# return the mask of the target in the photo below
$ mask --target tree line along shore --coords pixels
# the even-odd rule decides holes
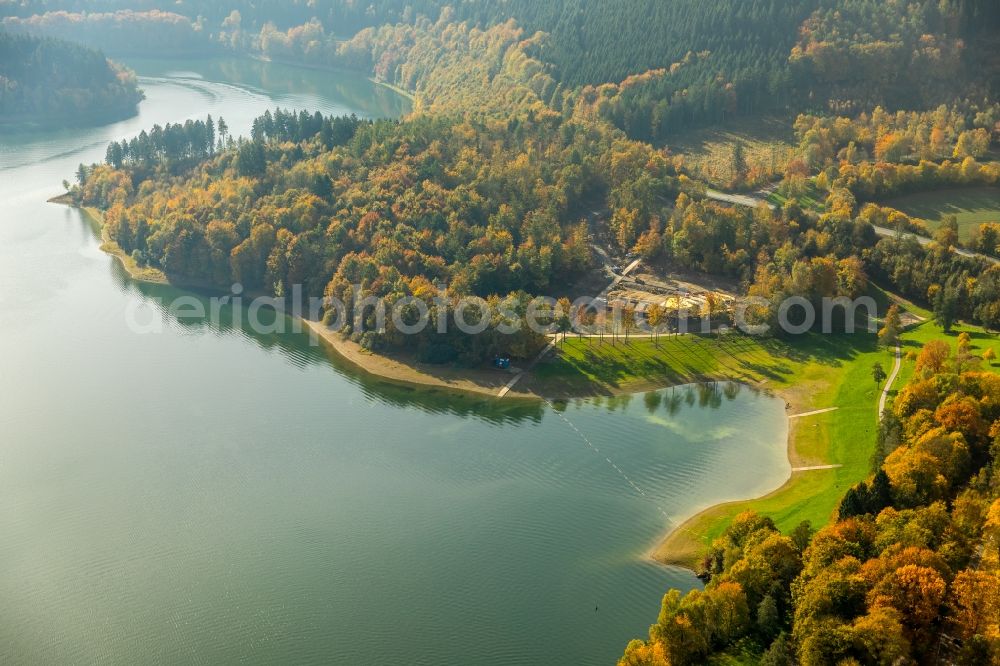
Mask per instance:
[[[794,473],[784,488],[764,498],[709,509],[674,532],[658,556],[698,568],[711,579],[703,592],[668,594],[647,639],[630,644],[621,663],[650,666],[699,662],[723,654],[767,663],[920,662],[940,646],[944,633],[961,636],[954,658],[968,663],[1000,653],[995,618],[975,619],[1000,587],[987,541],[995,526],[995,348],[1000,319],[1000,269],[983,256],[954,252],[961,243],[974,242],[981,255],[994,254],[997,228],[988,221],[961,235],[958,219],[943,219],[934,229],[884,202],[917,192],[998,187],[1000,176],[995,150],[1000,107],[990,99],[989,28],[998,18],[988,3],[876,3],[836,0],[834,6],[795,2],[779,18],[755,2],[744,16],[794,26],[749,60],[723,38],[716,49],[653,58],[660,66],[604,81],[561,32],[524,30],[552,18],[529,12],[497,22],[444,9],[435,19],[417,15],[374,25],[347,39],[324,37],[322,22],[262,30],[259,47],[331,63],[344,63],[413,93],[414,113],[399,121],[360,121],[278,109],[258,118],[249,137],[222,137],[212,119],[156,129],[110,148],[105,164],[80,167],[72,201],[102,210],[106,235],[136,267],[217,285],[237,283],[282,298],[296,285],[347,304],[347,335],[359,359],[412,359],[411,367],[481,367],[498,354],[527,364],[549,340],[544,335],[406,336],[398,325],[379,329],[360,306],[363,300],[433,299],[436,284],[523,310],[531,296],[573,284],[593,268],[598,251],[731,280],[759,304],[748,314],[754,323],[773,324],[790,295],[806,299],[877,297],[884,335],[680,336],[612,342],[568,336],[551,361],[537,364],[516,390],[550,396],[598,395],[725,378],[756,384],[785,396],[793,422],[789,444]],[[724,150],[726,187],[771,205],[729,206],[706,200],[705,169],[670,149],[671,134],[723,119],[705,109],[722,110],[727,120],[768,110],[784,117],[791,137],[786,151],[748,150],[738,137]],[[897,393],[883,416],[876,412],[897,341],[905,351]],[[888,323],[894,302],[927,321],[906,332]],[[708,17],[724,3],[700,3]],[[608,48],[607,65],[627,51]]]

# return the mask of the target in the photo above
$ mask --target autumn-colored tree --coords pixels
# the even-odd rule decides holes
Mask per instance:
[[[562,342],[565,342],[567,333],[573,328],[573,320],[572,305],[570,301],[567,297],[563,297],[557,300],[557,309],[556,328],[559,333],[562,333]]]
[[[959,239],[959,227],[956,215],[947,215],[935,232],[934,238],[943,248],[950,248],[958,245]]]
[[[907,658],[911,651],[911,645],[904,634],[901,613],[894,608],[883,606],[876,606],[867,613],[854,621],[851,628],[851,635],[854,643],[863,649],[863,663],[882,664],[887,665],[899,663]]]
[[[625,343],[628,343],[630,333],[635,329],[637,325],[636,312],[635,308],[630,303],[622,309],[622,326],[625,336]]]
[[[876,142],[875,151],[875,156],[879,161],[894,162],[899,162],[909,149],[909,143],[906,137],[892,133],[884,135]]]
[[[894,303],[888,308],[882,328],[878,331],[879,342],[884,345],[889,347],[894,346],[898,343],[901,326],[900,309],[898,305]]]
[[[934,420],[948,430],[962,433],[968,442],[975,442],[985,438],[989,425],[982,419],[980,402],[968,396],[951,395],[934,412]]]
[[[929,637],[933,623],[938,619],[947,592],[947,584],[938,571],[930,567],[907,564],[896,570],[880,582],[869,595],[869,604],[874,607],[887,606],[894,608],[899,614],[906,635],[911,643],[929,648]]]
[[[942,427],[925,432],[912,446],[898,448],[887,457],[883,467],[891,482],[894,497],[900,506],[913,506],[947,498],[958,480],[968,472],[970,461],[969,449],[962,435],[958,433],[947,433]]]
[[[935,127],[931,130],[929,151],[931,157],[939,157],[944,155],[948,149],[947,136],[944,130],[939,127]]]
[[[951,350],[948,344],[941,340],[930,340],[922,349],[916,360],[916,371],[931,374],[937,374],[943,369],[951,354]]]
[[[628,251],[632,249],[637,239],[640,232],[638,218],[638,210],[633,209],[619,208],[614,212],[611,222],[611,226],[615,234],[616,240],[620,249],[624,251]]]
[[[666,318],[666,310],[661,304],[655,303],[649,306],[646,310],[646,318],[652,330],[654,337],[654,346],[658,346],[658,340],[662,326],[665,322]]]
[[[990,141],[990,133],[984,128],[979,128],[962,132],[959,136],[952,156],[959,159],[970,157],[976,158],[981,157],[986,154],[989,149]]]
[[[628,645],[623,656],[618,662],[618,666],[670,666],[671,663],[668,657],[663,643],[657,642],[650,644],[640,640],[633,640]]]
[[[963,639],[968,639],[977,634],[990,637],[994,642],[1000,641],[1000,576],[994,571],[965,570],[958,573],[950,586],[949,615],[950,629]]]

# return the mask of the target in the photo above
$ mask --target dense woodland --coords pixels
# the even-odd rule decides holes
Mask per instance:
[[[221,48],[211,42],[199,22],[169,11],[136,11],[126,9],[113,12],[98,12],[74,13],[59,11],[25,17],[5,17],[1,25],[9,31],[52,37],[73,41],[114,54],[147,55],[175,55],[179,53],[189,56]]]
[[[917,359],[917,374],[901,392],[880,428],[880,452],[869,480],[850,490],[841,505],[839,520],[815,533],[805,523],[789,535],[780,534],[770,519],[749,513],[738,516],[705,556],[704,567],[713,576],[704,591],[668,593],[647,641],[633,641],[619,664],[633,666],[701,663],[711,652],[737,644],[766,646],[761,664],[881,664],[920,663],[992,664],[1000,657],[1000,376],[982,370],[966,335],[955,354],[943,340],[927,343]]]
[[[612,150],[603,137],[576,127],[527,127],[528,142],[502,122],[494,125],[426,115],[406,123],[324,119],[278,111],[259,120],[254,138],[239,141],[200,162],[210,121],[155,130],[128,147],[109,145],[109,159],[125,170],[106,165],[83,170],[77,194],[83,202],[105,206],[109,234],[138,260],[172,274],[223,285],[237,280],[246,287],[280,296],[303,284],[306,295],[336,295],[351,308],[349,320],[354,321],[353,302],[371,295],[391,301],[414,295],[431,300],[441,282],[455,295],[506,296],[514,292],[547,293],[555,279],[571,277],[591,266],[586,229],[570,211],[586,189],[617,184],[598,180],[602,158]],[[527,356],[535,347],[513,337],[502,341],[508,348],[485,348],[461,360],[474,363],[497,351]],[[365,330],[352,331],[369,346],[417,344],[417,339]],[[460,357],[459,345],[430,340],[418,351],[440,361]],[[645,164],[622,166],[621,178],[627,179]],[[174,149],[159,148],[175,135]],[[549,155],[547,160],[533,160],[528,153]],[[299,141],[304,125],[311,134]]]
[[[56,119],[73,122],[104,121],[134,115],[136,106],[142,97],[132,72],[108,60],[102,53],[74,44],[54,39],[15,35],[0,31],[0,121],[47,122]]]
[[[2,1],[0,11],[8,28],[77,39],[114,51],[134,52],[143,48],[168,52],[171,44],[194,50],[225,48],[322,65],[351,65],[396,82],[405,81],[390,65],[406,60],[421,19],[484,30],[513,20],[528,37],[543,32],[524,48],[527,55],[541,64],[563,91],[582,88],[585,101],[633,138],[660,142],[687,128],[716,123],[738,115],[816,109],[855,113],[881,105],[891,109],[927,107],[956,96],[981,98],[996,93],[997,79],[986,74],[993,69],[1000,9],[989,0],[937,1],[805,0],[778,3],[771,0],[622,0],[611,2],[509,0],[505,1],[385,0],[361,4],[334,0],[287,3],[197,0],[180,4],[155,0],[139,3],[108,0],[88,4],[73,0]],[[342,41],[365,28],[385,32],[391,25],[396,34],[388,40],[382,34],[374,63],[358,57],[358,43],[346,49]]]
[[[999,107],[969,103],[922,112],[888,113],[879,107],[855,118],[802,115],[796,123],[801,155],[789,163],[783,188],[792,197],[782,211],[731,209],[698,201],[700,187],[678,172],[667,152],[627,138],[585,99],[593,93],[565,91],[544,64],[530,54],[539,44],[510,21],[483,31],[449,20],[447,11],[440,19],[369,29],[338,45],[336,57],[417,93],[416,116],[404,122],[363,123],[280,112],[259,118],[249,140],[223,141],[210,121],[150,130],[127,144],[109,146],[107,162],[114,171],[98,168],[82,176],[80,194],[86,202],[109,206],[110,227],[126,250],[169,273],[222,283],[237,279],[256,289],[281,295],[293,284],[306,283],[308,292],[344,295],[361,274],[371,278],[366,292],[385,298],[414,292],[399,279],[448,282],[454,293],[487,296],[517,292],[545,293],[591,266],[584,213],[595,205],[609,208],[609,231],[621,252],[635,252],[652,261],[739,279],[752,294],[777,302],[785,295],[798,292],[812,298],[861,294],[869,274],[888,280],[907,296],[932,305],[946,296],[955,315],[995,325],[996,282],[984,265],[952,255],[948,237],[932,248],[877,245],[870,226],[910,226],[891,213],[877,214],[859,204],[913,188],[997,184],[1000,171],[995,163],[975,161],[990,149]],[[815,187],[827,195],[827,211],[820,215],[798,207],[794,194],[816,172]],[[264,211],[275,240],[255,249],[256,267],[242,253]],[[208,227],[217,223],[234,227],[233,244],[212,248]],[[178,248],[165,243],[181,219],[196,223]],[[757,314],[765,319],[776,317],[776,307]],[[286,245],[303,256],[289,258]]]
[[[544,65],[563,90],[581,88],[580,100],[634,138],[662,142],[672,134],[691,127],[721,122],[739,115],[817,107],[845,112],[871,109],[879,103],[894,108],[924,107],[950,95],[988,95],[994,82],[981,76],[967,76],[966,38],[978,42],[980,24],[969,17],[998,18],[976,3],[953,4],[888,2],[855,0],[832,3],[715,2],[543,3],[464,3],[441,14],[440,22],[467,22],[470,26],[502,24],[512,16],[529,36],[541,31],[525,51]],[[254,45],[266,54],[318,63],[334,63],[357,67],[391,81],[406,83],[390,65],[407,59],[415,19],[396,25],[393,38],[382,38],[370,61],[358,57],[357,45],[347,47],[317,19],[285,30],[266,23]],[[365,30],[354,41],[372,41]],[[383,33],[394,29],[381,25],[373,30]],[[642,38],[656,33],[661,39]]]
[[[956,254],[957,225],[945,223],[929,245],[875,235],[874,226],[918,230],[920,225],[878,202],[889,195],[945,187],[998,185],[996,74],[981,46],[996,37],[998,6],[989,2],[818,0],[811,2],[466,2],[442,11],[436,2],[341,3],[232,3],[230,12],[196,0],[179,9],[213,43],[294,60],[356,68],[415,93],[415,113],[401,121],[340,118],[278,108],[255,120],[250,137],[233,137],[220,117],[155,128],[109,147],[105,164],[81,167],[72,193],[78,202],[103,208],[108,234],[137,261],[178,277],[287,297],[300,284],[307,295],[335,296],[348,306],[341,329],[370,349],[404,349],[423,361],[478,364],[498,353],[528,358],[545,342],[538,334],[499,335],[504,317],[522,318],[530,295],[557,293],[594,265],[592,210],[608,211],[600,223],[618,254],[634,252],[653,264],[730,278],[765,302],[750,317],[772,324],[785,297],[860,296],[872,280],[929,307],[946,331],[960,318],[1000,329],[1000,266]],[[924,346],[915,376],[887,415],[869,480],[846,494],[838,521],[815,534],[805,525],[785,536],[766,518],[746,514],[735,521],[704,560],[711,581],[704,591],[668,594],[648,640],[631,643],[621,663],[633,666],[700,663],[717,651],[748,645],[768,664],[927,663],[944,653],[953,664],[997,663],[1000,658],[1000,584],[997,549],[1000,532],[1000,380],[982,369],[967,338],[954,355],[942,342]],[[716,205],[662,143],[670,133],[700,123],[775,108],[793,111],[797,147],[779,174],[783,206],[739,208]],[[483,335],[401,333],[419,314],[415,307],[380,331],[361,300],[420,299],[432,315],[455,316],[455,296],[478,295],[491,307]],[[987,223],[972,241],[986,253],[996,252],[1000,231]],[[78,2],[19,3],[19,9],[81,9]],[[733,150],[735,180],[747,179],[745,160]]]
[[[989,152],[993,134],[1000,123],[1000,103],[975,104],[966,102],[959,106],[942,105],[925,112],[905,111],[890,113],[877,106],[871,113],[862,113],[856,117],[800,115],[794,124],[802,159],[809,168],[824,168],[840,163],[857,164],[863,162],[896,163],[906,162],[914,164],[922,160],[939,162],[948,159],[982,158]]]

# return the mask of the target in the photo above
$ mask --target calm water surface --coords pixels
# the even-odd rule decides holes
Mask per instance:
[[[137,118],[95,129],[0,135],[0,657],[6,663],[65,663],[612,664],[630,638],[645,634],[666,588],[698,585],[690,573],[655,565],[643,557],[670,523],[710,503],[766,492],[788,476],[782,402],[735,386],[688,387],[617,399],[551,406],[504,403],[394,387],[354,375],[301,335],[256,336],[236,326],[178,323],[156,304],[182,292],[133,283],[100,248],[97,233],[76,211],[46,202],[81,163],[102,159],[107,142],[160,123],[221,114],[235,132],[246,132],[252,118],[273,105],[387,117],[405,112],[405,101],[356,77],[243,61],[134,62],[147,95]],[[161,335],[136,335],[126,326],[126,312],[151,308],[164,325]],[[585,434],[599,454],[568,426],[566,418]],[[647,493],[637,494],[622,473]]]

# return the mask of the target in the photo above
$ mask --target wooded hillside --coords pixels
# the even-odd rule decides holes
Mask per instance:
[[[95,116],[105,119],[132,115],[142,96],[130,71],[110,61],[100,52],[59,40],[11,34],[0,30],[0,119],[32,122],[59,119],[77,121]]]

